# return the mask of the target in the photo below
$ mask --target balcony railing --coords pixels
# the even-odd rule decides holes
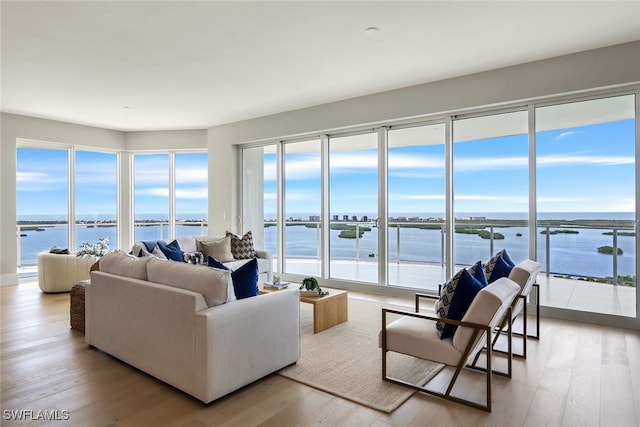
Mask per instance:
[[[68,245],[68,223],[61,221],[53,221],[51,222],[30,222],[26,224],[20,224],[16,226],[18,268],[31,267],[35,266],[37,253],[48,250],[53,246],[62,247]],[[88,222],[84,221],[76,223],[76,242],[78,246],[84,242],[94,243],[100,238],[109,237],[111,249],[117,247],[117,223],[113,221],[104,221]],[[136,240],[165,240],[169,235],[168,229],[169,221],[137,221],[134,223]],[[200,220],[181,220],[176,222],[176,237],[203,235],[208,234],[208,221]],[[29,243],[25,244],[22,238],[30,238]],[[76,250],[70,247],[71,252]]]
[[[538,252],[537,259],[543,266],[542,270],[544,274],[608,282],[614,285],[623,284],[635,286],[635,233],[633,226],[605,226],[561,225],[539,225],[536,230]],[[529,231],[526,221],[488,222],[461,221],[456,224],[456,235],[454,239],[455,265],[470,265],[479,259],[486,261],[497,251],[503,248],[516,260],[528,258]],[[417,222],[390,221],[388,238],[389,250],[388,261],[398,264],[423,264],[445,266],[446,240],[444,222],[421,221]],[[362,227],[376,227],[373,222],[345,221],[331,221],[332,259],[346,259],[358,262],[370,259],[371,255],[362,252],[363,237],[359,235]],[[320,260],[321,224],[317,221],[286,221],[286,227],[301,226],[314,230],[303,237],[298,233],[296,239],[307,239],[306,245],[318,248],[313,252],[308,250],[298,253],[287,246],[287,258],[313,259]],[[275,253],[275,233],[271,236],[267,229],[275,230],[275,222],[265,221],[265,246]],[[351,226],[355,233],[349,238],[336,238],[337,225]],[[364,238],[374,239],[377,246],[377,233],[373,230],[368,237],[365,232]],[[340,256],[333,255],[338,244],[342,250]],[[344,258],[345,248],[350,248],[351,256]],[[296,246],[301,246],[301,241],[295,240]]]

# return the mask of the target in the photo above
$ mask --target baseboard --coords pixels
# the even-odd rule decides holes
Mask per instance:
[[[4,275],[0,275],[0,287],[18,285],[19,278],[18,274],[2,274]]]

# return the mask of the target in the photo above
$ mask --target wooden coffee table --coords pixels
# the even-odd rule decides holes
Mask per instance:
[[[318,333],[344,322],[348,320],[348,295],[347,291],[341,290],[330,289],[327,296],[320,297],[301,295],[300,302],[308,303],[313,305],[314,333]],[[268,290],[261,287],[259,293],[264,293],[279,292],[279,290]],[[287,289],[295,288],[299,285],[292,284]]]

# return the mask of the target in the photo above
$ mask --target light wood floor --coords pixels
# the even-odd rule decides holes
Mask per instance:
[[[147,426],[306,426],[310,425],[367,426],[640,426],[640,332],[547,319],[542,320],[540,342],[530,341],[528,360],[515,359],[513,379],[494,378],[494,408],[491,414],[418,393],[392,414],[384,414],[286,379],[276,374],[263,379],[209,405],[205,405],[185,394],[107,355],[85,345],[83,334],[69,328],[69,294],[42,294],[34,281],[0,289],[2,315],[1,334],[1,379],[2,425]],[[6,420],[9,411],[59,410],[70,417],[65,421],[38,422]],[[373,299],[396,304],[409,302],[349,293],[354,297]],[[470,384],[470,388],[478,388],[483,382],[479,374],[477,384]]]

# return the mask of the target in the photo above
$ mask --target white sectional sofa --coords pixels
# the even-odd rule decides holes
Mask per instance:
[[[227,236],[211,235],[209,236],[187,237],[182,237],[175,239],[179,244],[182,251],[186,253],[206,252],[203,247],[203,243],[220,241]],[[263,282],[272,281],[273,271],[273,260],[271,252],[260,249],[255,249],[255,253],[258,264],[259,281]],[[235,260],[223,262],[226,267],[234,271],[248,261],[247,259],[233,259]],[[135,242],[132,248],[132,252],[135,256],[139,256],[141,250],[147,248],[143,242]],[[207,259],[204,259],[204,264],[207,264]]]
[[[295,292],[277,292],[239,300],[235,300],[229,271],[184,263],[162,261],[152,257],[137,258],[117,250],[100,258],[100,271],[91,272],[91,281],[86,287],[86,343],[115,357],[207,403],[280,369],[297,362],[300,352],[299,294]]]

